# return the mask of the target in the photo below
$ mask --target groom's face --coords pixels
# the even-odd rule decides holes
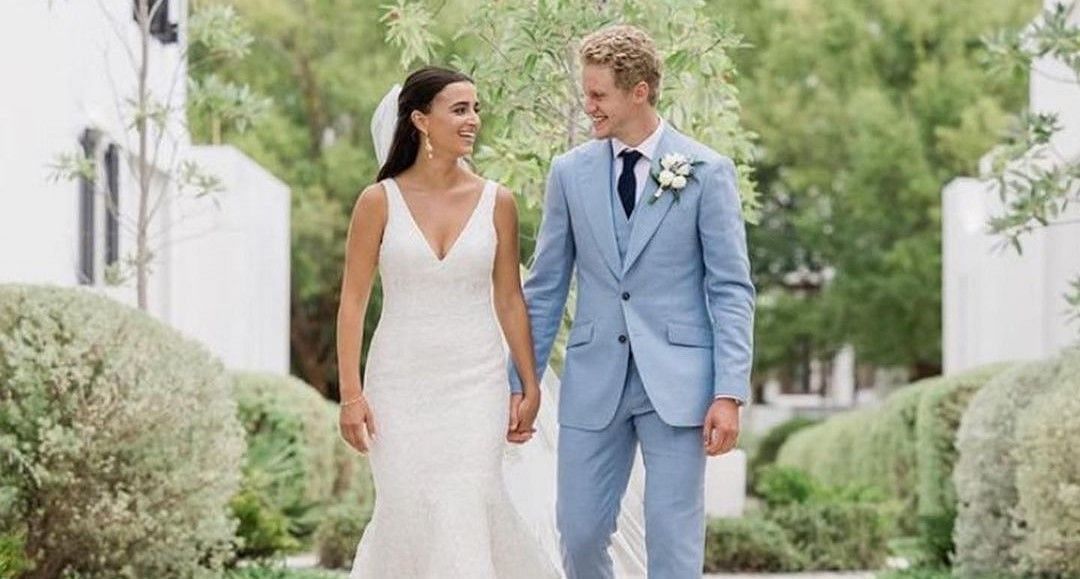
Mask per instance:
[[[582,84],[585,95],[585,110],[592,122],[592,136],[597,139],[604,139],[619,136],[621,128],[636,109],[634,97],[631,91],[624,90],[616,86],[614,74],[610,67],[593,64],[585,64],[582,69]]]

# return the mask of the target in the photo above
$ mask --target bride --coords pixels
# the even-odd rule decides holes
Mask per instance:
[[[408,76],[398,98],[397,124],[388,157],[379,173],[378,182],[364,190],[357,200],[350,225],[338,323],[341,401],[341,435],[360,452],[369,452],[377,496],[372,520],[358,548],[351,576],[369,578],[413,577],[546,578],[559,576],[512,506],[502,478],[505,441],[523,443],[530,438],[540,403],[539,383],[527,381],[523,396],[509,397],[503,339],[525,376],[535,376],[529,325],[520,282],[517,219],[514,197],[508,190],[471,172],[458,160],[471,153],[480,125],[476,89],[469,76],[430,66]],[[358,372],[364,315],[377,266],[382,279],[384,293],[382,314],[370,346],[363,389]]]
[[[472,172],[462,160],[471,154],[481,125],[475,84],[466,74],[430,66],[413,73],[382,100],[372,125],[381,167],[376,183],[363,190],[355,205],[349,229],[337,327],[342,437],[358,451],[369,454],[376,490],[374,513],[357,549],[351,575],[352,579],[417,578],[560,578],[558,543],[554,526],[556,428],[553,410],[541,409],[541,387],[535,381],[533,348],[519,274],[518,222],[514,198],[508,190]],[[612,549],[621,576],[644,575],[644,545],[641,521],[641,480],[634,480],[628,492]],[[371,341],[363,383],[359,375],[364,319],[376,270],[383,280],[383,312]],[[525,378],[523,394],[511,396],[507,378],[507,351]],[[551,398],[557,397],[557,380],[548,371],[544,386]],[[536,432],[538,440],[522,447]]]

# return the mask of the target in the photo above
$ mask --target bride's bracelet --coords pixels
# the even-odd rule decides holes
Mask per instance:
[[[341,402],[339,406],[344,407],[361,402],[364,398],[362,393],[356,397],[350,400]]]

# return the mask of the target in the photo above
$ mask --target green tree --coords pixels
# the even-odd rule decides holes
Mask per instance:
[[[255,93],[269,96],[271,103],[256,126],[245,133],[224,129],[221,139],[240,148],[289,185],[292,191],[290,336],[292,371],[327,396],[336,397],[335,323],[348,219],[359,191],[374,179],[377,169],[368,126],[372,112],[387,89],[405,76],[397,51],[385,43],[385,19],[397,18],[387,10],[367,0],[199,0],[200,8],[231,7],[250,27],[253,40],[249,56],[242,61],[217,61],[201,71],[200,83],[218,82],[231,86],[250,85]],[[190,110],[192,132],[199,140],[213,141],[214,119],[198,110]],[[448,35],[455,25],[456,11],[446,10],[435,22],[431,33]],[[381,295],[376,287],[364,332],[369,339],[378,317]],[[456,50],[455,44],[438,45],[438,51]]]
[[[466,49],[456,52],[452,62],[477,80],[481,99],[487,104],[485,136],[474,160],[480,171],[508,186],[518,197],[521,209],[522,259],[525,263],[533,253],[546,176],[552,157],[588,140],[588,124],[581,98],[577,47],[581,38],[593,31],[615,23],[637,24],[651,33],[662,53],[664,70],[659,107],[661,114],[679,128],[735,160],[744,214],[750,223],[757,219],[757,191],[752,175],[753,136],[741,125],[738,94],[732,82],[736,72],[728,53],[741,46],[741,39],[722,21],[711,16],[703,0],[630,1],[604,2],[580,0],[512,0],[492,5],[484,10],[473,10],[465,26],[452,38]],[[400,1],[391,11],[408,17],[388,18],[391,41],[401,49],[404,63],[428,51],[432,36],[423,33],[423,23],[433,21],[424,3]],[[557,369],[561,362],[561,342],[570,323],[576,292],[573,286],[562,332],[551,362]]]
[[[213,73],[223,81],[247,83],[274,102],[261,124],[245,134],[225,133],[224,139],[237,145],[291,185],[293,192],[293,239],[292,345],[294,372],[325,393],[332,394],[336,384],[334,326],[348,217],[358,191],[372,181],[377,169],[368,130],[370,116],[385,91],[421,62],[453,64],[474,75],[487,109],[481,146],[475,160],[479,171],[512,187],[522,202],[523,258],[531,255],[546,167],[553,155],[584,139],[585,118],[579,104],[574,42],[589,31],[619,19],[647,25],[668,56],[663,113],[703,141],[734,157],[740,167],[745,204],[751,216],[756,202],[749,163],[752,148],[749,136],[739,127],[737,95],[729,82],[735,74],[726,52],[738,44],[738,38],[707,15],[704,2],[688,0],[657,2],[514,1],[482,6],[471,0],[422,3],[402,1],[381,6],[359,0],[294,1],[276,0],[200,0],[207,3],[231,5],[252,27],[255,40],[249,58],[213,67]],[[377,321],[380,297],[376,290],[365,330],[368,337]],[[208,139],[213,127],[203,118],[194,118],[193,125],[200,138]]]
[[[977,0],[874,0],[786,1],[732,0],[713,3],[720,12],[731,16],[751,47],[736,53],[736,64],[742,73],[738,85],[748,127],[761,137],[761,153],[754,164],[762,193],[762,225],[751,230],[750,243],[755,279],[761,294],[756,342],[764,345],[755,364],[759,372],[785,366],[808,348],[814,356],[828,356],[844,343],[854,344],[861,360],[875,364],[906,366],[915,378],[940,371],[940,190],[956,173],[969,173],[1026,94],[1023,85],[1003,81],[979,67],[979,36],[988,28],[1025,23],[1038,8],[1035,0],[1007,0],[989,3]]]

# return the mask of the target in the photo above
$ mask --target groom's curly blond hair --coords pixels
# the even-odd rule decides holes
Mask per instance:
[[[647,82],[649,89],[649,103],[655,106],[658,100],[662,66],[653,39],[642,29],[628,25],[615,25],[594,32],[583,38],[579,53],[583,64],[609,67],[613,71],[616,87],[625,90],[629,90],[642,81]]]

